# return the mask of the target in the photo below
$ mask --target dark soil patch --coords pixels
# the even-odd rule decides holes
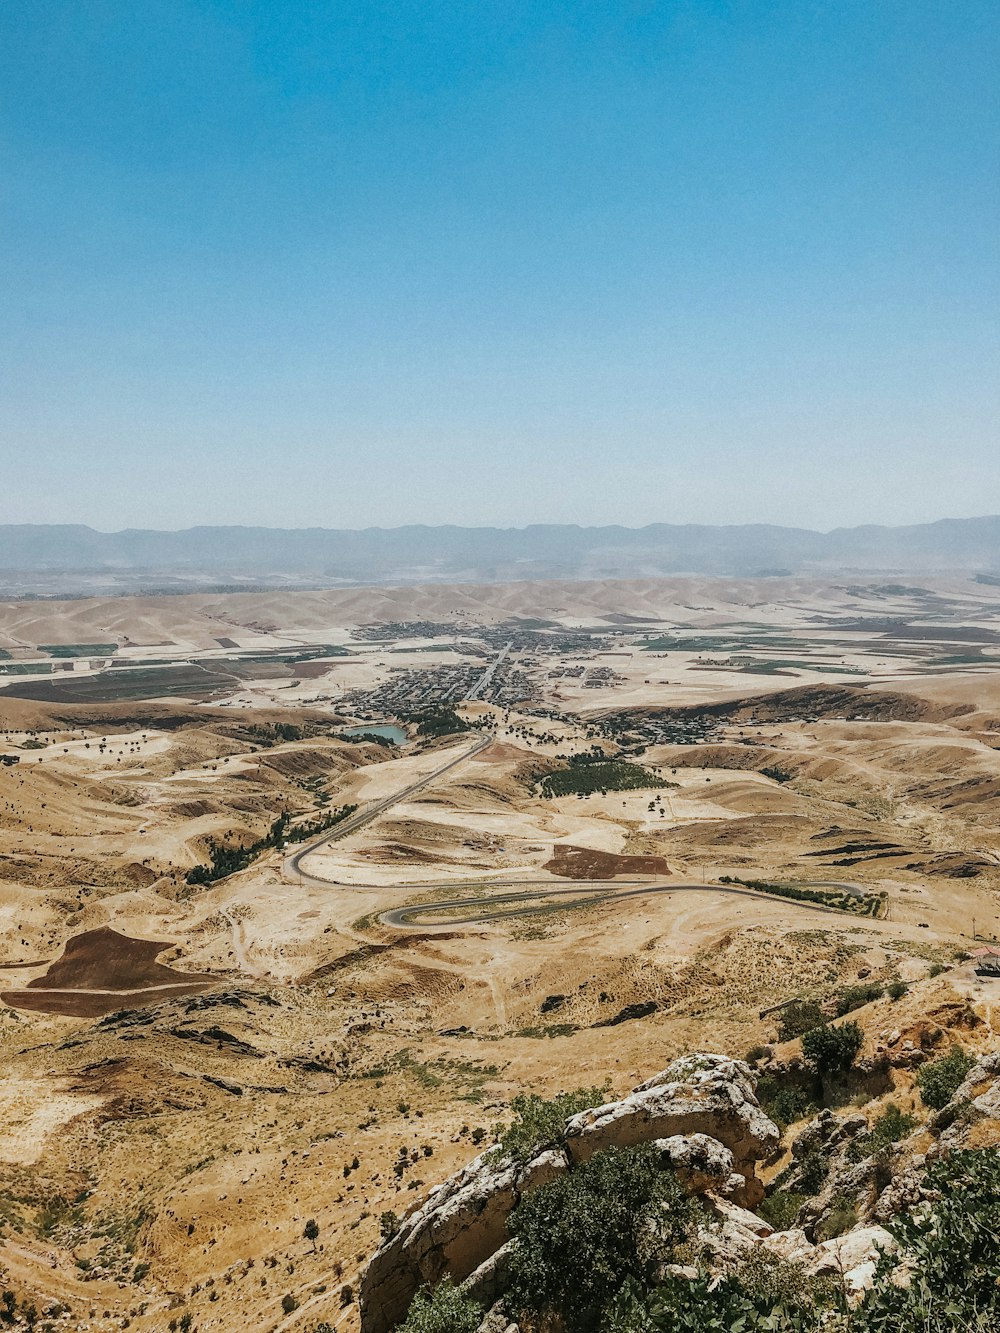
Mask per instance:
[[[132,1009],[161,1002],[165,999],[196,992],[214,984],[216,979],[206,974],[188,974],[155,962],[157,955],[170,946],[169,942],[131,939],[110,928],[104,927],[77,935],[68,940],[62,955],[51,963],[45,975],[30,981],[23,990],[1,992],[0,998],[12,1007],[80,1017],[96,1017],[123,1009]]]
[[[542,868],[561,877],[577,880],[606,880],[621,875],[649,875],[664,877],[672,874],[664,857],[651,855],[617,854],[564,844],[554,846],[552,857]]]

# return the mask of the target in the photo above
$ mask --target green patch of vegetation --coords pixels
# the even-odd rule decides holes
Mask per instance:
[[[304,734],[302,728],[294,724],[279,722],[265,725],[254,725],[248,728],[248,732],[259,745],[266,746],[271,746],[285,742],[297,741],[302,739]]]
[[[570,1022],[562,1022],[544,1025],[533,1025],[518,1030],[515,1034],[516,1036],[534,1039],[552,1038],[569,1036],[579,1030],[577,1024]]]
[[[600,792],[661,788],[677,784],[669,784],[642,766],[628,761],[609,759],[591,754],[570,756],[567,768],[548,773],[542,779],[539,786],[542,795],[550,798],[571,795],[583,795]]]
[[[399,1333],[476,1333],[485,1313],[480,1305],[466,1296],[446,1276],[433,1291],[426,1287],[417,1292],[411,1305],[405,1322],[400,1326]]]
[[[779,1013],[779,1040],[788,1041],[801,1036],[807,1031],[823,1025],[827,1020],[817,1001],[811,1000],[794,1000],[784,1007]]]
[[[191,869],[186,876],[187,883],[194,885],[211,883],[245,869],[262,853],[290,842],[300,842],[316,836],[342,822],[356,811],[357,805],[345,805],[320,815],[315,819],[291,825],[287,812],[275,820],[266,836],[250,844],[231,846],[213,842],[209,843],[210,865],[201,864]]]
[[[118,648],[117,643],[92,643],[83,644],[38,645],[38,651],[47,653],[53,658],[77,658],[97,656],[110,656],[116,653]]]
[[[783,1130],[789,1125],[816,1112],[817,1108],[813,1099],[803,1088],[793,1085],[780,1084],[773,1076],[765,1075],[759,1081],[757,1091],[759,1101],[766,1114]]]
[[[853,1140],[849,1146],[847,1155],[849,1161],[857,1163],[871,1156],[886,1152],[894,1144],[909,1135],[919,1122],[914,1116],[902,1112],[899,1107],[893,1104],[887,1107],[874,1123],[869,1131]]]
[[[916,1079],[922,1101],[931,1109],[940,1110],[952,1099],[976,1060],[956,1043],[947,1054],[918,1068]]]
[[[0,675],[51,675],[53,670],[51,663],[21,663],[11,662],[10,664],[0,666]]]
[[[795,1220],[801,1207],[807,1200],[809,1196],[803,1193],[779,1189],[765,1198],[756,1211],[777,1231],[787,1230],[794,1226]]]
[[[858,895],[845,891],[819,888],[803,885],[746,879],[736,876],[722,875],[719,882],[725,884],[738,884],[756,891],[796,901],[804,901],[872,918],[879,918],[884,908],[884,899],[876,895]]]
[[[470,724],[461,717],[452,706],[444,705],[435,705],[428,708],[400,714],[401,720],[415,725],[418,735],[426,737],[435,737],[465,732],[471,729]]]
[[[884,988],[879,982],[871,982],[848,987],[840,993],[836,1002],[836,1013],[839,1018],[880,998],[885,994]]]
[[[526,1163],[544,1149],[560,1145],[563,1141],[563,1130],[568,1119],[582,1111],[604,1103],[608,1087],[593,1086],[562,1093],[547,1101],[536,1094],[522,1095],[514,1098],[510,1105],[515,1117],[507,1127],[498,1125],[493,1128],[498,1141],[498,1152],[520,1163]]]
[[[395,1061],[400,1071],[409,1075],[424,1088],[431,1089],[441,1086],[443,1079],[427,1064],[413,1058],[409,1050],[405,1049],[397,1053]]]
[[[625,1281],[643,1282],[653,1264],[671,1262],[680,1248],[691,1241],[702,1213],[700,1205],[685,1195],[672,1173],[661,1168],[656,1151],[650,1144],[629,1148],[611,1147],[523,1197],[507,1222],[514,1241],[510,1259],[511,1289],[507,1304],[513,1312],[529,1311],[577,1333],[596,1333],[604,1321],[605,1313]]]

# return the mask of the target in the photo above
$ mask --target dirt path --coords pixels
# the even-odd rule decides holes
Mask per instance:
[[[220,908],[219,913],[230,925],[233,950],[241,971],[257,979],[263,979],[267,972],[251,962],[248,953],[244,924],[236,919],[227,908]]]

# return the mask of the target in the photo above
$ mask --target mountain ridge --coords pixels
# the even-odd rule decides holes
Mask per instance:
[[[130,528],[108,533],[83,525],[0,525],[0,568],[8,585],[11,575],[59,577],[67,588],[101,575],[124,582],[159,576],[190,578],[197,583],[211,577],[314,580],[335,585],[449,581],[508,582],[516,580],[651,577],[685,574],[752,575],[851,572],[1000,572],[1000,515],[892,527],[874,524],[823,531],[769,524],[653,524],[642,527],[535,524],[519,528],[414,525],[352,529],[203,525],[175,531]]]

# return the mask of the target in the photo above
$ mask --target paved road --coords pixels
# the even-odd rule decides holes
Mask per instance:
[[[285,858],[282,870],[303,882],[322,887],[369,889],[379,887],[430,892],[441,889],[481,891],[479,896],[424,902],[389,910],[379,916],[383,923],[398,928],[434,931],[551,911],[554,904],[548,900],[572,896],[576,899],[561,905],[567,910],[592,903],[680,891],[697,891],[774,901],[779,895],[769,895],[750,888],[700,883],[680,883],[647,879],[627,880],[577,881],[564,885],[553,884],[552,879],[496,878],[467,881],[444,880],[418,883],[401,882],[391,886],[361,885],[326,879],[303,869],[302,860],[320,848],[357,832],[394,805],[407,800],[461,764],[481,753],[496,739],[490,734],[424,777],[371,804]],[[477,906],[483,910],[444,922],[421,922],[418,917],[437,911]],[[842,882],[821,881],[816,883],[798,881],[797,887],[835,886],[860,893],[864,891],[863,886]],[[846,915],[837,908],[797,900],[794,905],[805,910]],[[483,889],[510,888],[516,891],[508,894],[483,894]],[[526,904],[507,911],[494,911],[497,904]],[[494,670],[507,651],[506,647],[494,665]]]
[[[465,702],[478,700],[484,691],[492,681],[498,668],[506,658],[513,646],[513,642],[509,641],[504,647],[492,663],[464,697]]]
[[[620,881],[577,881],[570,887],[552,887],[552,881],[523,881],[478,881],[475,887],[487,887],[497,884],[523,884],[542,883],[548,887],[525,892],[424,902],[390,910],[379,915],[379,921],[394,927],[421,930],[446,930],[455,926],[479,924],[551,911],[556,904],[548,901],[538,904],[537,899],[549,899],[575,894],[577,900],[558,904],[564,911],[598,902],[615,901],[654,894],[681,892],[707,892],[729,896],[740,896],[762,901],[791,901],[795,907],[829,914],[848,915],[838,909],[821,904],[783,899],[778,895],[725,885],[698,883]],[[479,906],[489,910],[501,903],[532,902],[537,904],[506,911],[482,910],[468,916],[450,918],[446,921],[420,922],[420,916],[445,910]]]
[[[297,876],[300,880],[322,886],[336,885],[338,882],[306,872],[302,867],[302,860],[320,848],[360,830],[393,805],[407,800],[456,767],[474,757],[490,746],[495,739],[492,734],[488,734],[469,749],[454,757],[442,766],[398,791],[364,807],[358,812],[286,857],[283,863],[285,873]]]

